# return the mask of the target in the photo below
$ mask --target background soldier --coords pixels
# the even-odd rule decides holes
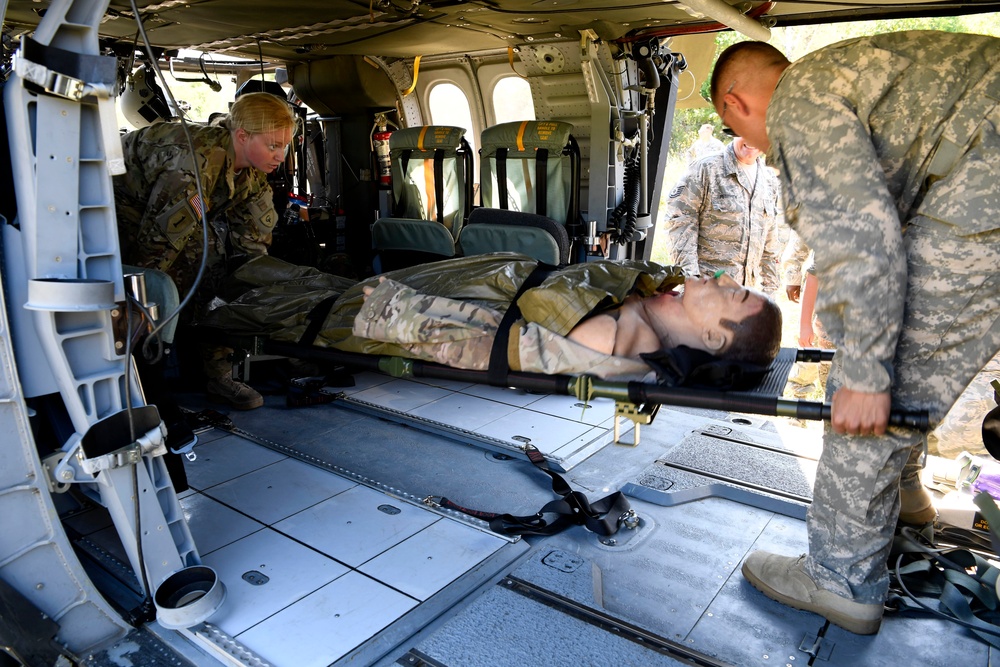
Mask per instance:
[[[680,266],[690,276],[709,276],[722,269],[739,284],[750,287],[758,285],[769,295],[780,288],[779,270],[780,242],[777,236],[778,202],[778,178],[766,165],[760,152],[738,137],[723,151],[694,162],[669,194],[665,217],[671,261]]]

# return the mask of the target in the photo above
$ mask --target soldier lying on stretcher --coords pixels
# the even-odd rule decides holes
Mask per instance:
[[[608,379],[650,379],[652,370],[641,356],[682,345],[733,360],[767,367],[779,350],[782,314],[774,302],[762,294],[742,287],[726,276],[686,281],[680,269],[641,261],[597,261],[554,269],[538,286],[526,290],[516,299],[521,314],[512,327],[507,347],[509,370],[553,374],[589,374]],[[437,362],[456,368],[485,370],[504,313],[538,262],[522,255],[499,253],[458,258],[395,271],[349,286],[351,281],[263,256],[249,262],[233,276],[251,290],[211,312],[205,324],[232,330],[268,334],[271,338],[367,354],[399,356]],[[324,319],[314,340],[302,341],[310,319]],[[328,308],[316,307],[325,300]],[[683,292],[672,291],[684,284]]]

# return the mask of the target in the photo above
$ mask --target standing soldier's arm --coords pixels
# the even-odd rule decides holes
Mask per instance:
[[[775,215],[767,216],[763,219],[767,226],[761,263],[761,277],[763,290],[770,295],[777,291],[781,286],[780,268],[781,250],[778,234],[777,195],[777,179],[771,179],[772,189],[775,195],[771,203],[775,208]]]
[[[811,72],[789,78],[787,70],[783,88],[772,98],[767,117],[771,149],[784,173],[786,216],[803,241],[814,250],[817,275],[822,287],[817,298],[817,313],[836,340],[843,364],[845,389],[866,394],[888,392],[891,384],[891,366],[902,321],[906,286],[906,260],[898,211],[865,124],[859,119],[853,101],[821,91],[838,88],[829,79],[850,80],[857,75],[845,64],[842,72],[823,70],[822,74]]]

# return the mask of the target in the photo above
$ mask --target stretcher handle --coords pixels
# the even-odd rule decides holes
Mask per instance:
[[[927,410],[916,410],[912,411],[894,408],[890,408],[889,425],[893,426],[904,427],[924,431],[929,430],[930,426],[929,414]],[[826,421],[830,420],[832,415],[831,404],[825,403],[822,406],[822,414],[821,418]]]
[[[778,399],[775,413],[779,416],[788,416],[803,420],[830,421],[832,413],[832,405],[828,403],[788,399]],[[927,410],[907,410],[895,408],[890,408],[889,425],[925,431],[929,430],[930,424],[929,414]]]

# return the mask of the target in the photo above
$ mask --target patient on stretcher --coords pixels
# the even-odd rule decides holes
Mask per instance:
[[[524,290],[516,300],[521,314],[512,326],[507,347],[509,370],[553,374],[588,374],[607,379],[648,380],[653,370],[643,357],[682,345],[728,359],[767,367],[779,349],[782,315],[774,302],[761,293],[746,289],[725,276],[686,281],[679,267],[666,267],[651,262],[601,260],[554,269],[538,286]],[[351,286],[349,281],[263,256],[248,263],[233,276],[250,290],[211,312],[206,323],[232,331],[266,334],[275,339],[368,354],[398,356],[432,361],[458,368],[485,370],[505,311],[539,262],[522,255],[498,253],[458,258],[395,271]],[[311,319],[323,318],[314,340],[302,341]]]

